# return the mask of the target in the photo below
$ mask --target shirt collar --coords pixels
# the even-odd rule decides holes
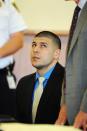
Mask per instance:
[[[46,72],[43,77],[45,77],[45,79],[49,79],[50,76],[52,72],[55,67],[55,64],[51,69]],[[36,74],[36,81],[40,76],[38,72],[37,71]]]
[[[78,6],[82,9],[87,1],[87,0],[80,0],[80,3],[79,1]]]

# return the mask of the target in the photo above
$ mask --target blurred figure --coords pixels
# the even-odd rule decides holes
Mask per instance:
[[[41,123],[45,124],[48,123],[53,124],[57,118],[57,110],[58,112],[60,111],[60,107],[62,84],[64,73],[64,68],[58,63],[59,55],[60,57],[61,46],[61,42],[58,36],[55,34],[51,32],[47,31],[43,31],[39,33],[38,33],[33,40],[32,44],[31,55],[31,62],[34,68],[35,67],[36,68],[36,72],[27,76],[24,77],[20,80],[16,89],[17,89],[16,94],[17,100],[17,119],[19,122],[30,123]]]
[[[16,88],[15,82],[16,80],[14,74],[12,73],[14,66],[15,60],[14,62],[13,55],[14,53],[20,49],[23,45],[23,30],[25,30],[27,28],[24,22],[22,17],[18,11],[10,4],[6,3],[4,0],[0,0],[0,117],[2,116],[6,116],[10,115],[14,116],[15,114],[15,86]]]
[[[81,128],[82,127],[84,131],[86,131],[87,119],[87,0],[74,0],[78,6],[76,7],[75,12],[77,12],[76,8],[77,9],[79,9],[78,20],[76,15],[76,17],[73,16],[72,24],[71,26],[69,38],[67,54],[66,63],[66,69],[65,80],[64,84],[66,87],[64,88],[65,92],[64,94],[64,98],[59,116],[56,122],[56,124],[64,124],[68,119],[69,124],[72,125],[77,128]],[[77,19],[77,21],[75,24],[75,20]],[[73,29],[74,27],[74,31]]]

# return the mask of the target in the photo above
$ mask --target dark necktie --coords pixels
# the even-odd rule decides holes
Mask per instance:
[[[78,17],[79,11],[80,11],[80,7],[79,6],[75,6],[77,7],[75,8],[73,16],[70,30],[68,43],[67,52],[68,53],[71,43],[71,42],[74,32],[76,25]]]

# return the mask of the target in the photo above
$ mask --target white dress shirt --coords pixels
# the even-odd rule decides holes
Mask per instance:
[[[80,0],[78,4],[78,6],[82,9],[85,4],[87,1],[87,0]]]

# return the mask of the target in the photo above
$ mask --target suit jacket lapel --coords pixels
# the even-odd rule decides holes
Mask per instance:
[[[83,26],[85,21],[83,20],[87,19],[87,1],[83,9],[82,10],[77,22],[77,25],[75,30],[74,33],[71,43],[70,50],[69,48],[68,56],[69,56],[75,44],[79,34],[82,28],[82,26]]]
[[[26,106],[25,104],[26,109],[25,107],[27,116],[33,114],[31,113],[32,111],[32,95],[34,87],[35,79],[35,75],[36,74],[32,75],[31,79],[30,77],[29,79],[26,83],[26,95],[22,97],[26,98],[24,99],[25,101]],[[32,119],[32,116],[31,117]]]

